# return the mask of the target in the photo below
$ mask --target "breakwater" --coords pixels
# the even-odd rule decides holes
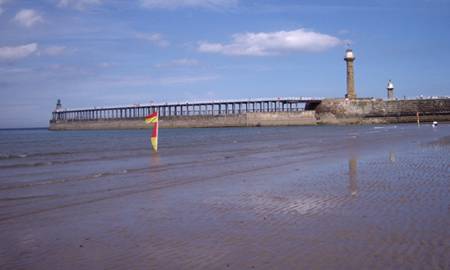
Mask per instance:
[[[422,122],[433,121],[450,121],[450,98],[395,100],[369,99],[330,99],[308,98],[279,98],[275,99],[247,100],[238,101],[160,104],[68,110],[58,109],[53,112],[49,127],[50,130],[116,129],[134,129],[149,128],[143,120],[145,116],[156,111],[160,114],[160,127],[165,128],[223,127],[287,126],[292,125],[341,124],[372,124],[416,122],[418,113]]]
[[[246,113],[231,115],[220,115],[180,116],[160,117],[160,128],[194,128],[217,127],[246,127],[269,126],[316,125],[315,111],[304,111],[302,112],[268,112]],[[109,119],[69,121],[56,121],[50,124],[50,130],[79,130],[112,129],[142,129],[149,128],[149,125],[145,123],[143,118],[137,119]]]
[[[397,100],[367,99],[325,99],[315,108],[316,114],[317,122],[321,124],[378,124],[401,123],[416,122],[418,113],[420,121],[424,122],[437,121],[450,121],[450,98],[445,97],[441,98],[419,99]]]

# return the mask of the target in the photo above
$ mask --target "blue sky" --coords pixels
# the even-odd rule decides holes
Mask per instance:
[[[393,79],[396,96],[402,97],[450,95],[450,0],[381,0],[365,1],[299,0],[295,1],[255,0],[42,0],[0,0],[0,128],[46,126],[58,97],[69,108],[164,102],[291,96],[343,97],[345,93],[345,63],[343,59],[346,44],[350,42],[356,56],[355,71],[357,95],[361,97],[385,97],[387,79]]]

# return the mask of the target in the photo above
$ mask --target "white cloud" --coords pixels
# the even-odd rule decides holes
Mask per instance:
[[[14,47],[0,47],[0,59],[10,60],[15,59],[23,58],[28,56],[36,52],[39,46],[35,43],[29,43],[31,44],[22,45]]]
[[[9,67],[0,67],[0,74],[19,74],[28,73],[32,71],[33,70],[29,68],[25,68]]]
[[[55,56],[63,54],[66,50],[67,48],[63,46],[52,46],[45,48],[42,52],[45,54],[52,56]]]
[[[112,67],[116,65],[116,63],[112,62],[102,62],[98,64],[98,67],[104,68],[108,68]]]
[[[165,63],[161,63],[156,65],[155,66],[159,68],[176,67],[190,67],[197,66],[199,65],[199,61],[195,59],[183,58],[179,59],[176,59]]]
[[[202,8],[220,9],[224,8],[228,8],[232,7],[237,6],[239,0],[140,0],[142,6],[146,8],[155,9],[173,9],[185,7]]]
[[[193,84],[207,81],[216,80],[219,76],[209,75],[182,75],[180,76],[174,76],[160,77],[156,78],[148,76],[131,76],[109,77],[103,77],[101,80],[97,79],[97,83],[99,81],[108,86],[116,86],[124,87],[122,86],[131,87],[145,86],[156,85],[163,85],[165,86],[174,85]]]
[[[59,0],[58,2],[58,6],[60,7],[64,7],[73,8],[79,10],[83,10],[89,7],[90,6],[98,5],[101,4],[102,0]]]
[[[0,16],[2,14],[4,10],[3,11],[2,5],[3,5],[9,1],[10,0],[0,0]]]
[[[161,78],[157,80],[157,83],[164,85],[170,85],[181,84],[194,83],[206,81],[214,80],[218,78],[217,76],[178,76],[176,77],[167,77]]]
[[[292,31],[267,32],[253,33],[246,33],[234,34],[232,37],[232,42],[228,44],[200,42],[198,48],[199,52],[218,53],[228,55],[242,55],[259,56],[279,54],[285,52],[295,51],[304,52],[317,52],[326,50],[344,43],[344,41],[332,36],[300,28]]]
[[[34,10],[30,9],[21,9],[16,15],[13,20],[21,25],[26,27],[30,27],[38,23],[42,23],[44,21],[42,16]]]
[[[165,40],[162,34],[158,33],[153,33],[149,34],[145,33],[137,33],[136,36],[137,38],[145,40],[157,46],[162,47],[166,47],[170,45],[169,41]]]

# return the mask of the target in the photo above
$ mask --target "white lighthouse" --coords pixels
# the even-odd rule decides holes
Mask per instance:
[[[394,98],[394,86],[391,80],[389,80],[387,86],[387,94],[388,100],[393,100]]]
[[[352,49],[347,49],[346,51],[344,60],[346,61],[347,71],[347,89],[346,98],[351,99],[356,99],[356,94],[354,80],[354,67],[353,63],[355,59],[354,53],[353,53]]]

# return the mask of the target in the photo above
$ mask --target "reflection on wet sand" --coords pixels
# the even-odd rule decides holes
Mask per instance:
[[[395,163],[396,161],[396,157],[395,153],[391,151],[389,154],[389,160],[391,163]]]
[[[158,168],[161,164],[160,159],[160,157],[158,153],[154,153],[154,151],[151,155],[150,163],[150,167],[149,165],[150,170],[154,168]]]
[[[349,191],[352,197],[356,197],[358,194],[358,188],[357,169],[357,161],[356,157],[354,157],[349,160],[349,187],[348,185]]]

